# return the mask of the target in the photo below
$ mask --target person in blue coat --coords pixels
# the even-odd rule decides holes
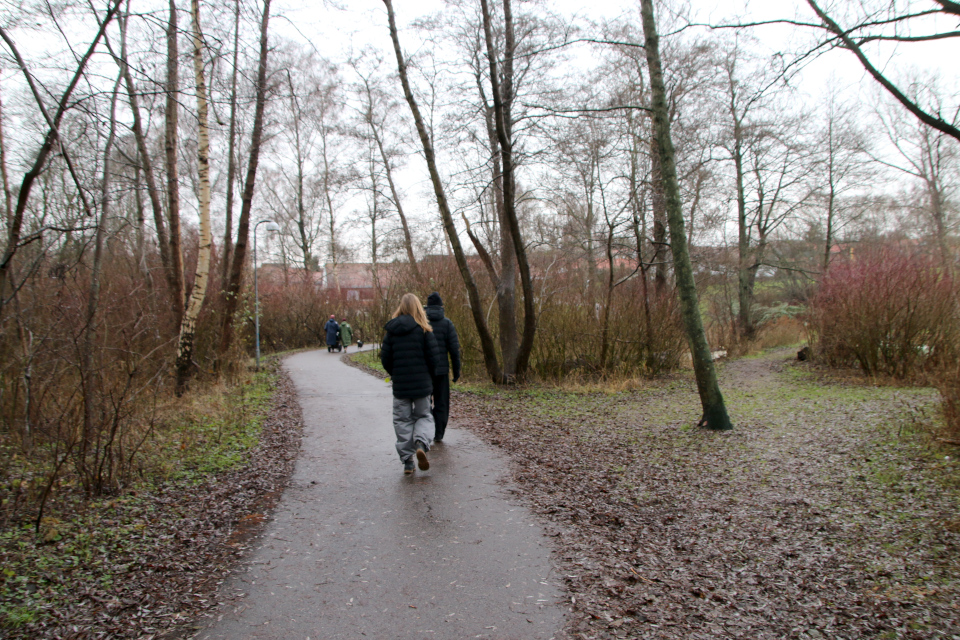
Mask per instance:
[[[332,352],[337,343],[339,329],[339,325],[335,319],[335,315],[331,315],[329,319],[324,326],[324,329],[326,333],[326,343],[328,347],[328,352]]]
[[[416,295],[407,292],[403,297],[391,320],[385,325],[385,336],[381,345],[380,358],[382,366],[392,379],[393,405],[393,421],[396,437],[396,449],[403,464],[404,473],[410,475],[414,470],[414,456],[421,471],[429,469],[429,462],[426,454],[434,437],[434,420],[431,409],[432,380],[440,358],[439,350],[432,328]]]

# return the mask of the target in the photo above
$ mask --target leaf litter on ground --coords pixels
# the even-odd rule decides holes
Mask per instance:
[[[761,357],[731,361],[721,368],[721,382],[735,427],[732,432],[708,432],[693,427],[700,410],[693,378],[679,374],[643,390],[609,395],[525,390],[455,394],[452,419],[503,450],[518,496],[544,519],[555,546],[555,558],[569,593],[567,634],[573,638],[960,638],[960,471],[952,455],[937,450],[917,427],[918,415],[934,414],[937,397],[928,389],[879,387],[822,380],[780,351]]]

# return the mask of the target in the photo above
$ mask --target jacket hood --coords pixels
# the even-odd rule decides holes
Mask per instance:
[[[424,308],[429,321],[434,322],[444,319],[445,315],[443,306],[438,305],[429,305]]]
[[[412,316],[404,314],[390,320],[385,326],[385,330],[389,333],[399,336],[405,335],[410,333],[419,326]]]
[[[433,305],[442,306],[443,304],[442,300],[438,292],[433,292],[428,296],[427,301],[427,305]]]

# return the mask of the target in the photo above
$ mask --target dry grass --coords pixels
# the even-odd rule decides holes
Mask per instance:
[[[753,344],[756,349],[761,350],[798,345],[807,341],[809,337],[805,324],[795,317],[782,316],[763,326]]]

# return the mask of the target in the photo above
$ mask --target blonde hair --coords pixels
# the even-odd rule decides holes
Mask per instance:
[[[392,317],[396,318],[402,315],[409,315],[422,327],[424,331],[433,331],[424,311],[422,304],[416,295],[412,293],[405,293],[401,299],[400,304],[394,313]]]

